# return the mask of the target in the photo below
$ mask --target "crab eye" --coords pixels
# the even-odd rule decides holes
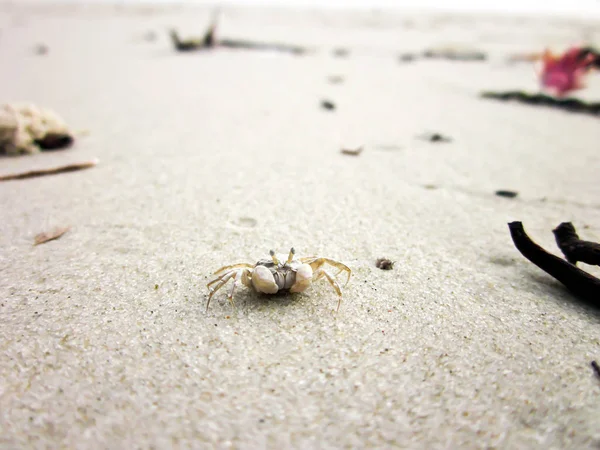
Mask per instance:
[[[295,251],[293,247],[290,250],[288,258],[286,263],[288,264],[291,263],[295,254]]]
[[[274,264],[279,265],[280,263],[277,257],[276,256],[275,251],[271,249],[269,253],[270,253],[270,257],[271,256],[274,263]]]

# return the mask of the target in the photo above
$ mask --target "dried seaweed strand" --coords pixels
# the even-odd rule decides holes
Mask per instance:
[[[504,101],[516,101],[520,103],[549,107],[560,109],[570,112],[583,113],[595,116],[600,115],[600,103],[590,103],[574,98],[558,98],[548,95],[540,93],[531,94],[521,91],[508,91],[506,92],[484,92],[480,94],[482,98]]]
[[[525,258],[565,285],[569,290],[578,296],[594,303],[600,305],[600,280],[580,269],[574,265],[554,255],[549,253],[530,239],[526,233],[521,222],[516,221],[508,224],[512,239],[515,246]]]
[[[81,170],[93,167],[98,164],[98,160],[95,159],[90,161],[79,163],[75,163],[46,169],[42,169],[10,174],[0,176],[0,181],[18,180],[25,179],[70,172]]]

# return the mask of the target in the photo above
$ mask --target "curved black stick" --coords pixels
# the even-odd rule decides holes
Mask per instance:
[[[553,230],[557,244],[569,262],[575,265],[579,262],[583,262],[592,265],[600,265],[600,244],[593,242],[581,240],[578,235],[574,226],[571,222],[562,222],[557,228]]]
[[[516,221],[508,224],[512,239],[516,247],[524,257],[566,286],[572,292],[578,296],[595,304],[600,306],[600,280],[591,275],[572,264],[556,256],[549,253],[530,239],[526,233],[521,222]]]

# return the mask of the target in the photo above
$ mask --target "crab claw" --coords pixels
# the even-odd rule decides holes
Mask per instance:
[[[308,264],[303,264],[297,269],[296,274],[295,283],[290,287],[290,292],[295,293],[303,292],[311,285],[313,274],[312,267]]]
[[[279,288],[274,279],[273,275],[270,270],[263,266],[256,266],[252,274],[252,283],[256,291],[268,294],[274,294],[278,292]]]

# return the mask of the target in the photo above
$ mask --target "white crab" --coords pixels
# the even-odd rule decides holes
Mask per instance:
[[[233,295],[237,284],[240,280],[245,286],[253,288],[259,293],[272,294],[289,291],[293,293],[305,291],[313,281],[317,281],[322,278],[326,278],[339,296],[337,310],[341,303],[342,293],[336,277],[344,271],[348,273],[346,284],[350,281],[351,272],[350,268],[339,262],[331,259],[314,256],[294,259],[295,251],[292,247],[286,260],[284,255],[276,255],[274,251],[270,251],[271,259],[261,259],[256,264],[242,263],[222,267],[214,273],[217,277],[208,283],[209,293],[207,304],[207,311],[212,296],[233,277],[234,281],[228,296],[229,301],[233,306]],[[326,263],[340,271],[334,276],[323,268]]]

